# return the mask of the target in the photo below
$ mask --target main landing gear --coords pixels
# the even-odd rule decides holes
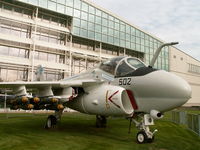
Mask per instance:
[[[56,113],[53,115],[49,115],[47,118],[47,120],[45,126],[46,129],[55,128],[55,127],[60,120],[61,120],[61,116],[63,112],[63,110],[59,110],[54,112]]]
[[[96,127],[99,128],[106,128],[107,120],[105,116],[97,115],[96,116]]]
[[[150,125],[154,125],[154,120],[149,114],[145,114],[142,118],[141,122],[136,121],[138,120],[133,119],[134,123],[135,123],[137,128],[140,130],[137,134],[136,138],[138,143],[142,144],[143,143],[150,143],[154,141],[154,135],[156,131],[157,133],[157,130],[155,130],[152,132],[151,132],[149,127]]]

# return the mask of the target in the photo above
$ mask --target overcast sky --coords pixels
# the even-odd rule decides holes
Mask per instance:
[[[106,9],[123,18],[132,24],[137,26],[142,29],[167,42],[178,41],[179,45],[175,46],[183,51],[197,59],[200,60],[200,0],[90,0],[93,2]]]

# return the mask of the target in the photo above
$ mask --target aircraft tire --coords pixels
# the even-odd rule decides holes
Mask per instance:
[[[57,120],[55,116],[53,115],[49,115],[51,116],[48,116],[45,126],[46,130],[47,129],[53,128],[57,123]]]
[[[148,139],[148,138],[145,132],[144,131],[140,131],[139,133],[138,131],[136,138],[138,143],[141,144],[146,143]]]
[[[148,137],[147,142],[150,143],[154,142],[155,136],[151,137],[153,138],[149,138]]]
[[[105,116],[101,116],[97,115],[96,118],[96,127],[99,128],[106,128],[107,120]]]

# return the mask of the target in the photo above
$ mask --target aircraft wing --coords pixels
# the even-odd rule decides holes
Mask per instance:
[[[0,88],[13,88],[21,86],[26,86],[28,88],[39,88],[43,87],[50,86],[53,88],[58,88],[75,87],[81,87],[96,83],[97,83],[97,80],[87,79],[89,80],[73,80],[63,81],[65,80],[57,81],[41,81],[25,82],[21,81],[11,82],[0,82]]]
[[[14,94],[17,96],[28,95],[27,90],[28,89],[32,89],[37,90],[37,93],[32,93],[38,95],[39,97],[58,96],[64,97],[66,98],[72,96],[73,90],[73,88],[77,87],[81,87],[83,88],[93,84],[97,84],[99,81],[91,79],[81,79],[83,80],[77,79],[79,80],[72,80],[48,81],[43,81],[25,82],[22,81],[18,82],[0,82],[0,88],[7,88],[12,89]],[[56,90],[57,88],[57,92]]]

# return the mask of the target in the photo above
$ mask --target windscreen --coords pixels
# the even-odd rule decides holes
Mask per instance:
[[[133,72],[137,69],[142,67],[146,67],[145,66],[140,60],[133,58],[129,58],[125,59],[120,62],[119,63],[118,67],[117,67],[115,76],[118,77],[132,76]]]
[[[116,68],[116,67],[120,60],[121,60],[126,57],[122,56],[120,57],[116,57],[112,59],[106,61],[102,63],[101,62],[100,69],[101,69],[106,72],[111,73],[113,76]]]
[[[127,64],[124,59],[123,62],[122,60],[118,66],[117,70],[116,71],[116,76],[118,77],[122,77],[127,75],[131,72],[135,70],[134,69],[128,65]]]
[[[137,69],[137,68],[144,67],[146,66],[142,63],[142,62],[137,59],[132,58],[128,58],[127,60],[128,64]]]

